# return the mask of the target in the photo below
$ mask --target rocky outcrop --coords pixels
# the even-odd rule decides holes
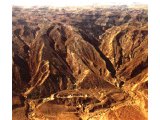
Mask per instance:
[[[114,9],[110,8],[105,14],[106,9],[94,9],[85,13],[84,10],[80,10],[78,14],[71,12],[64,14],[60,12],[67,12],[64,10],[60,10],[54,17],[50,17],[52,9],[45,8],[35,9],[34,10],[28,9],[28,11],[24,9],[20,12],[19,9],[14,9],[13,20],[13,68],[12,66],[13,72],[13,120],[24,119],[28,119],[32,120],[37,119],[41,120],[45,119],[54,120],[63,120],[65,119],[76,120],[80,119],[85,120],[91,119],[92,120],[118,120],[126,120],[130,119],[137,120],[147,120],[148,106],[147,107],[148,99],[148,36],[147,19],[145,15],[147,14],[145,10],[137,10],[119,7]],[[21,18],[15,15],[20,13],[25,18]],[[44,15],[44,11],[49,12],[48,17]],[[45,19],[44,21],[41,17],[43,13]],[[61,21],[59,16],[65,17]],[[24,13],[32,14],[34,16],[30,16]],[[82,19],[77,19],[79,15]],[[51,19],[56,18],[55,21]]]
[[[138,74],[146,68],[147,68],[148,62],[148,54],[147,56],[148,49],[145,47],[148,46],[148,29],[146,24],[136,23],[128,23],[123,25],[109,29],[101,36],[102,38],[102,42],[100,46],[100,49],[107,58],[109,58],[113,65],[116,70],[117,76],[122,79],[126,80],[132,78]]]

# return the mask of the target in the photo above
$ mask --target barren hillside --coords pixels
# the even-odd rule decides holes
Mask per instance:
[[[12,114],[13,120],[96,120],[148,120],[148,14],[147,9],[122,6],[112,6],[106,8],[102,7],[76,8],[65,8],[61,9],[48,7],[35,7],[29,8],[17,7],[13,7],[12,20],[12,30],[13,34],[12,39],[13,66],[12,83]]]

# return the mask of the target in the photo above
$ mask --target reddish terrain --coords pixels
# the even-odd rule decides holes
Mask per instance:
[[[102,7],[76,8],[64,8],[62,9],[46,7],[35,7],[29,8],[13,7],[13,18],[12,22],[13,26],[12,32],[13,32],[12,46],[13,54],[13,79],[12,114],[13,120],[96,120],[148,120],[148,14],[147,9],[139,8],[130,8],[126,6],[112,6],[106,8]]]

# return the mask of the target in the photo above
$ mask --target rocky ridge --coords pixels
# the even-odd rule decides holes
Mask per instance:
[[[148,51],[148,34],[147,15],[145,10],[135,10],[127,8],[123,9],[119,8],[115,9],[107,9],[110,14],[108,15],[101,15],[107,10],[102,9],[88,10],[85,15],[83,9],[78,13],[63,11],[66,14],[61,14],[55,13],[59,16],[54,16],[56,21],[51,19],[51,12],[55,10],[41,9],[30,9],[26,10],[22,8],[13,8],[13,68],[13,119],[18,120],[20,116],[25,120],[31,119],[32,120],[36,119],[43,120],[61,120],[66,119],[74,120],[78,119],[87,120],[117,120],[115,119],[124,120],[132,119],[135,120],[147,120],[148,105]],[[103,16],[110,19],[107,23],[105,20],[105,25],[101,23],[99,27],[94,25],[99,24],[97,21],[104,20]],[[45,23],[42,19],[38,19],[43,13],[46,18]],[[124,15],[128,13],[130,16],[126,22]],[[60,16],[66,19],[66,22],[58,20]],[[29,14],[35,14],[36,10],[38,14],[29,18]],[[78,15],[82,15],[82,19],[76,19]],[[77,20],[82,20],[79,25],[77,24]],[[23,19],[18,17],[19,14],[24,17]],[[97,34],[95,33],[99,30],[102,30]],[[120,9],[122,14],[118,14]],[[123,18],[123,22],[119,23],[119,22]],[[111,20],[116,22],[112,24]],[[96,22],[92,23],[95,18]],[[45,14],[46,10],[49,14]],[[100,15],[99,11],[103,11]],[[112,25],[108,27],[111,23]]]

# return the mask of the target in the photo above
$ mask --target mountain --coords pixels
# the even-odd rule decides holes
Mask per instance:
[[[71,120],[76,120],[80,119],[85,120],[91,119],[98,120],[100,119],[105,120],[126,120],[130,119],[137,120],[148,120],[148,60],[148,14],[146,9],[137,9],[119,6],[115,7],[101,8],[81,8],[73,9],[65,8],[61,9],[46,7],[42,9],[37,7],[33,8],[27,8],[13,7],[12,26],[13,24],[12,33],[13,33],[12,46],[13,59],[12,66],[13,71],[12,74],[12,105],[13,120],[23,119],[25,120],[29,119],[32,120],[37,119],[62,120],[66,119]]]

